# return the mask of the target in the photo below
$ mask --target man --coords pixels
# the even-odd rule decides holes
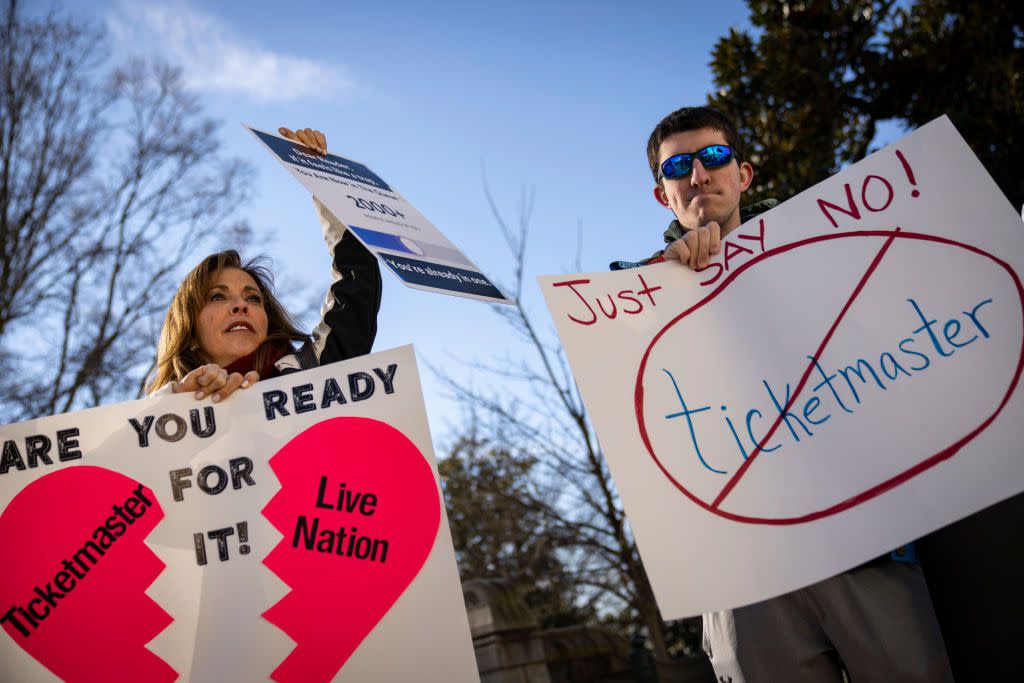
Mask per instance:
[[[753,605],[704,615],[704,646],[720,683],[840,683],[845,669],[851,682],[946,682],[953,681],[943,642],[920,567],[914,560],[912,549],[904,548],[809,587]],[[678,260],[693,270],[702,270],[721,249],[722,239],[748,219],[777,204],[773,199],[741,211],[740,199],[755,175],[734,125],[724,116],[709,108],[696,107],[676,110],[657,125],[648,141],[648,160],[655,179],[654,198],[675,215],[665,235],[667,249],[638,264],[616,262],[613,269],[663,260]]]

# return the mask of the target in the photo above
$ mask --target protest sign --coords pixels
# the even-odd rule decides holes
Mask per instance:
[[[413,349],[408,346],[261,382],[219,404],[173,394],[0,427],[0,526],[5,558],[0,570],[0,618],[7,636],[0,639],[0,679],[23,681],[191,680],[196,681],[420,681],[427,670],[435,680],[478,681],[475,659],[427,425]]]
[[[286,169],[339,219],[408,287],[494,302],[512,303],[462,252],[391,186],[364,164],[332,154],[320,155],[295,142],[270,133],[246,126],[278,159]]]
[[[621,495],[664,618],[676,618],[760,601],[834,575],[1024,489],[1024,458],[1019,457],[1024,411],[1018,383],[1024,356],[1024,233],[1018,216],[948,120],[942,117],[731,232],[711,264],[699,273],[673,262],[625,271],[539,278],[542,289]]]

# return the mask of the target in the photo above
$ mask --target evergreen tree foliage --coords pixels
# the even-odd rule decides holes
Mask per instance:
[[[734,119],[750,149],[749,158],[757,171],[747,201],[771,197],[786,199],[869,154],[879,123],[893,118],[911,129],[947,113],[1015,207],[1024,202],[1024,176],[1010,164],[1024,152],[1019,126],[1023,112],[1024,5],[1010,0],[976,3],[948,0],[920,0],[899,6],[891,0],[807,0],[803,2],[749,1],[752,31],[732,30],[715,44],[711,66],[717,88],[708,102]]]
[[[444,485],[446,505],[459,569],[463,579],[496,578],[512,580],[538,618],[542,627],[554,627],[586,622],[594,618],[593,611],[579,605],[579,587],[560,555],[572,544],[559,517],[538,486],[534,458],[491,443],[473,434],[459,437],[450,454],[438,464]]]
[[[991,0],[985,3],[945,0],[918,0],[911,8],[900,10],[886,38],[890,53],[891,91],[880,104],[878,115],[900,117],[915,128],[943,114],[948,115],[1014,206],[1020,208],[1024,201],[1024,175],[1019,164],[1024,152],[1024,4],[1013,0]]]

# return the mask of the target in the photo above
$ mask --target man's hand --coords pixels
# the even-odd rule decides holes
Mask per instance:
[[[681,238],[671,243],[663,253],[663,258],[668,261],[677,259],[694,270],[699,270],[707,267],[710,257],[719,253],[721,249],[720,225],[712,220],[707,225],[688,232]]]
[[[199,367],[189,373],[179,382],[173,384],[172,393],[195,392],[195,399],[202,399],[212,394],[212,402],[216,403],[227,398],[239,388],[244,389],[249,387],[259,380],[259,374],[255,371],[248,372],[244,376],[237,372],[229,374],[225,369],[215,364],[208,364]]]
[[[293,131],[284,127],[279,127],[279,133],[286,138],[299,143],[322,155],[326,155],[327,151],[326,139],[323,133],[318,130],[308,128],[304,128]]]

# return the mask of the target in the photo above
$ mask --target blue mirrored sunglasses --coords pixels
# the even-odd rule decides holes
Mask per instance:
[[[686,176],[692,171],[693,161],[697,157],[705,168],[716,168],[726,165],[732,160],[734,155],[732,150],[728,145],[714,144],[703,148],[693,153],[686,153],[674,155],[666,160],[661,164],[659,178],[678,179]]]

